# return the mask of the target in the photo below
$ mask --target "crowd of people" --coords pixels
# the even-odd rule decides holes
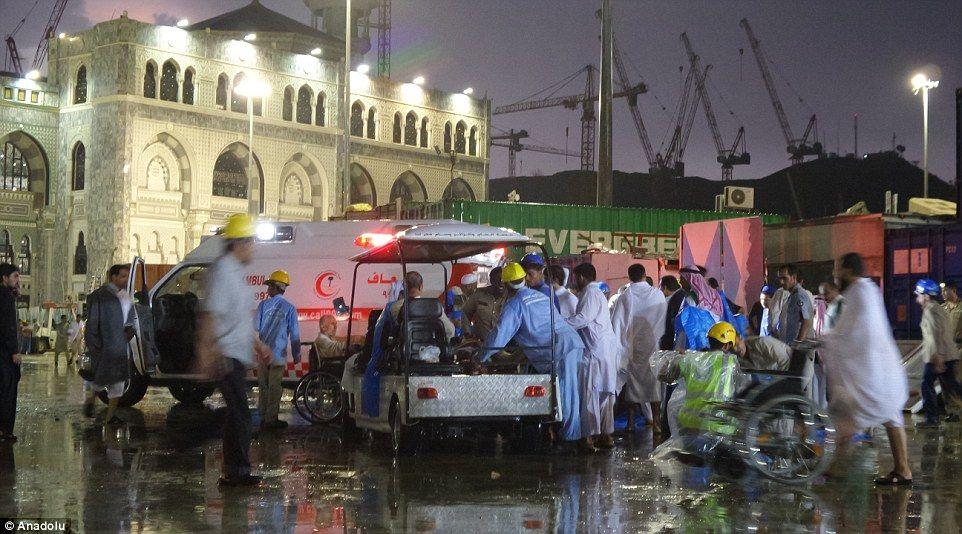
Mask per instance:
[[[777,269],[777,284],[763,286],[757,301],[745,315],[703,267],[689,265],[655,283],[640,263],[627,269],[628,284],[612,292],[589,262],[570,268],[547,264],[539,254],[526,254],[520,261],[492,269],[488,286],[478,287],[478,274],[470,273],[442,297],[444,333],[448,338],[475,339],[485,348],[477,353],[477,365],[505,356],[504,349],[521,348],[527,364],[539,372],[557,371],[562,422],[552,435],[589,453],[614,447],[616,405],[625,407],[629,432],[642,420],[664,437],[692,424],[692,414],[710,393],[689,378],[680,412],[669,413],[668,403],[683,368],[675,368],[674,379],[666,380],[653,369],[652,357],[660,351],[713,355],[722,377],[732,365],[754,370],[786,370],[792,362],[792,345],[812,338],[821,343],[805,370],[806,395],[831,413],[846,444],[849,437],[876,426],[886,427],[896,467],[879,484],[911,484],[902,412],[908,397],[907,381],[878,286],[865,276],[860,256],[847,253],[836,263],[834,280],[821,283],[815,296],[803,286],[798,268],[789,264]],[[292,281],[286,272],[278,269],[267,278],[268,298],[255,306],[245,279],[245,265],[252,260],[255,228],[250,216],[232,215],[223,230],[224,253],[209,270],[207,293],[198,321],[197,371],[218,380],[227,408],[224,438],[224,485],[256,485],[260,479],[251,473],[249,450],[253,430],[245,380],[250,369],[257,369],[261,431],[287,427],[279,417],[283,372],[289,355],[300,361],[300,333],[296,309],[284,296]],[[82,338],[94,367],[85,381],[85,415],[93,416],[94,398],[99,392],[109,400],[103,424],[117,424],[116,408],[128,378],[128,343],[136,332],[137,306],[126,291],[130,267],[118,264],[109,269],[107,283],[88,297],[86,321],[64,317],[57,323],[56,354],[66,353],[71,364],[68,340]],[[920,280],[914,290],[921,308],[922,352],[926,368],[921,386],[925,429],[936,426],[962,393],[956,374],[962,340],[962,308],[955,284]],[[16,441],[13,433],[24,329],[17,319],[15,304],[20,275],[14,265],[2,264],[0,276],[0,440]],[[410,270],[377,319],[369,361],[347,361],[344,388],[353,387],[352,373],[363,373],[365,392],[374,381],[379,355],[387,349],[384,332],[400,324],[405,296],[416,299],[424,289],[419,273]],[[337,320],[323,316],[310,357],[322,359],[344,355],[347,340],[336,338]],[[364,392],[362,409],[375,416],[379,406]],[[940,383],[946,402],[940,405],[935,384]]]

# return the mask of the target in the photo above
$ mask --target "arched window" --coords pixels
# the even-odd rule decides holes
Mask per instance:
[[[325,126],[326,116],[326,94],[322,92],[318,94],[316,103],[315,108],[315,125],[320,126]]]
[[[237,151],[229,150],[223,153],[217,158],[214,168],[212,194],[215,196],[244,199],[248,198],[248,179],[246,171],[246,160],[241,158]]]
[[[74,262],[73,275],[83,275],[87,274],[87,252],[84,239],[84,232],[79,232],[78,239],[74,254]]]
[[[393,136],[392,138],[394,143],[402,143],[402,117],[400,112],[396,112],[394,116],[393,127]]]
[[[428,117],[423,117],[421,122],[420,137],[420,148],[428,148],[429,144],[428,133],[429,133],[428,124]]]
[[[456,153],[464,154],[466,147],[466,140],[465,136],[466,132],[466,125],[463,121],[459,121],[456,126],[455,133],[455,143],[454,148]]]
[[[2,159],[0,159],[0,172],[2,172],[2,189],[11,190],[29,190],[29,181],[30,169],[27,161],[17,146],[8,141],[3,146]]]
[[[85,145],[81,142],[79,142],[74,146],[72,158],[72,190],[77,191],[85,189]]]
[[[149,98],[157,98],[156,68],[156,64],[152,61],[148,61],[146,65],[144,79],[144,97]]]
[[[376,125],[376,121],[377,113],[376,108],[372,107],[368,110],[367,127],[367,139],[375,139],[377,130]]]
[[[452,148],[452,140],[451,123],[446,121],[444,129],[444,141],[443,141],[445,153],[450,153]]]
[[[418,128],[418,122],[416,114],[412,111],[409,111],[405,116],[404,139],[404,144],[412,146],[417,146]]]
[[[298,93],[296,111],[297,122],[304,124],[311,124],[312,120],[312,103],[313,93],[309,86],[305,84],[299,88]]]
[[[351,163],[351,170],[350,204],[358,204],[363,203],[372,206],[376,206],[376,193],[373,181],[371,177],[364,167],[356,163]]]
[[[364,135],[364,106],[360,101],[356,101],[351,105],[350,126],[350,132],[352,136],[363,137]]]
[[[0,230],[0,263],[13,263],[13,249],[9,232],[5,229]]]
[[[293,101],[294,97],[294,89],[290,86],[286,86],[284,93],[284,97],[282,111],[282,119],[286,121],[293,121],[293,113],[294,105]]]
[[[82,65],[77,70],[74,92],[74,104],[81,104],[87,102],[87,71],[86,67]]]
[[[455,178],[449,182],[444,191],[442,197],[443,200],[475,200],[473,191],[467,182],[461,178]]]
[[[131,256],[136,257],[142,257],[141,239],[138,234],[134,233],[131,239]]]
[[[178,68],[173,61],[169,60],[162,64],[160,92],[160,99],[165,101],[178,102],[178,83],[177,78],[178,72]]]
[[[301,205],[305,203],[303,197],[303,188],[300,178],[295,174],[290,174],[286,179],[284,183],[284,187],[282,191],[282,202],[286,204],[295,205]]]
[[[396,179],[392,187],[390,198],[390,202],[394,203],[399,197],[404,203],[413,202],[424,202],[427,198],[425,189],[423,183],[417,175],[410,171],[405,171]]]
[[[225,73],[221,73],[218,78],[218,81],[215,100],[216,106],[226,111],[228,94],[228,85],[229,81],[228,77]]]
[[[194,104],[194,76],[195,72],[193,68],[188,68],[184,74],[182,93],[182,103],[191,105]]]
[[[21,274],[26,275],[31,275],[31,247],[30,238],[25,235],[21,238],[18,257],[18,264]]]
[[[478,156],[478,129],[476,126],[472,126],[470,130],[469,141],[469,155],[474,156]]]
[[[237,88],[242,83],[246,76],[243,72],[241,72],[234,76],[232,87],[231,96],[231,110],[235,112],[246,113],[248,104],[247,97],[238,93]]]

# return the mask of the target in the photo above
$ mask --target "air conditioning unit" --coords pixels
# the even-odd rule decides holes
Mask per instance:
[[[715,212],[720,212],[724,211],[725,207],[725,194],[720,194],[715,196]]]
[[[724,188],[724,209],[745,210],[750,210],[754,209],[754,188],[729,186]]]

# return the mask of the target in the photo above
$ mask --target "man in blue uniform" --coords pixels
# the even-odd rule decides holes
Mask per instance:
[[[274,357],[269,365],[261,364],[258,371],[259,391],[259,400],[258,405],[262,429],[282,429],[288,427],[288,423],[278,418],[280,401],[282,396],[282,382],[287,360],[287,353],[289,344],[294,363],[300,363],[300,334],[296,307],[285,299],[283,295],[290,284],[290,275],[285,271],[279,270],[272,273],[266,283],[270,297],[259,304],[255,320],[261,341],[269,346]]]
[[[481,355],[481,361],[485,362],[498,352],[497,347],[505,347],[512,340],[523,349],[528,360],[537,373],[551,373],[552,358],[551,349],[525,347],[548,347],[552,342],[551,315],[550,302],[547,296],[525,285],[526,272],[518,263],[508,263],[501,272],[507,297],[498,323],[488,336],[484,346],[492,348]],[[554,317],[554,359],[560,393],[562,420],[562,439],[566,441],[576,441],[582,438],[580,416],[581,405],[578,369],[584,357],[585,346],[577,334],[555,310]]]

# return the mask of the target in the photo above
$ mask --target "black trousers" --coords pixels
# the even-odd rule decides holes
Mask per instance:
[[[0,432],[7,434],[12,434],[16,417],[16,409],[18,385],[21,376],[20,365],[13,362],[11,355],[0,355]]]
[[[250,475],[250,463],[249,454],[252,430],[252,423],[247,394],[246,369],[244,365],[235,359],[228,358],[228,365],[231,369],[221,382],[220,388],[227,407],[223,441],[223,472],[226,477],[233,477]]]

